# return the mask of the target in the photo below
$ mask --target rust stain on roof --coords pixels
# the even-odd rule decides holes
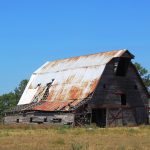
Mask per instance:
[[[35,110],[49,111],[54,111],[58,110],[56,111],[60,110],[65,107],[68,106],[69,102],[46,102],[38,106],[36,106],[32,109]]]
[[[91,92],[91,94],[93,90],[94,91],[98,83],[98,80],[95,79],[91,84],[90,86]]]
[[[82,89],[79,88],[81,87],[72,87],[69,92],[69,98],[72,99],[78,99],[79,96],[82,95]]]

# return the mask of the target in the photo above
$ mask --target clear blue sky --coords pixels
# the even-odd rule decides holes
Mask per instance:
[[[120,49],[129,49],[136,57],[136,61],[140,62],[145,67],[150,70],[150,59],[149,61],[150,53],[150,0],[76,0],[0,0],[0,70],[0,94],[12,91],[22,79],[28,79],[34,70],[35,70],[48,60],[50,61],[56,59],[86,54],[99,52],[107,50]]]

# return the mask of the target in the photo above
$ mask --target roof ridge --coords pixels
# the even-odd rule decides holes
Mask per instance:
[[[56,59],[57,60],[48,61],[49,63],[62,60],[68,60],[66,59],[77,58],[82,57],[86,56],[84,57],[88,56],[100,54],[112,52],[115,52],[116,51],[116,53],[120,51],[127,51],[127,49],[120,49],[116,50],[111,50],[109,51],[110,50],[106,51],[100,52],[88,54],[78,56],[74,56],[66,58]]]

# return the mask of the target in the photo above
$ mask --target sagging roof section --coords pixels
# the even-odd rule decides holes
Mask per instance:
[[[93,93],[98,83],[107,63],[114,58],[123,56],[124,54],[128,54],[132,57],[134,56],[131,54],[126,50],[117,50],[119,51],[114,51],[94,54],[90,55],[76,57],[48,62],[41,67],[36,71],[33,74],[20,100],[18,104],[19,105],[28,104],[34,102],[39,102],[44,100],[46,102],[41,105],[40,105],[33,108],[35,110],[49,111],[60,110],[64,109],[67,110],[67,106],[71,103],[74,107],[76,105],[86,98],[92,93]],[[49,85],[49,88],[46,87]],[[42,98],[45,97],[46,99]]]

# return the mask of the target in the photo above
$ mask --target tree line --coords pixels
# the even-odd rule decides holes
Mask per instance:
[[[16,106],[20,99],[22,94],[23,94],[25,88],[28,82],[28,80],[24,79],[26,80],[22,80],[18,86],[18,87],[14,89],[14,91],[4,94],[0,96],[0,119],[1,119],[4,113],[4,111],[5,111],[15,106]],[[147,69],[143,67],[138,63],[134,63],[134,64],[138,71],[143,81],[143,82],[147,88],[150,93],[150,75]]]
[[[22,80],[18,86],[18,87],[15,88],[14,91],[4,94],[0,96],[0,120],[4,114],[4,110],[5,111],[15,106],[16,106],[20,99],[22,94],[23,94],[25,88],[28,82],[28,80],[24,79],[26,80]]]

